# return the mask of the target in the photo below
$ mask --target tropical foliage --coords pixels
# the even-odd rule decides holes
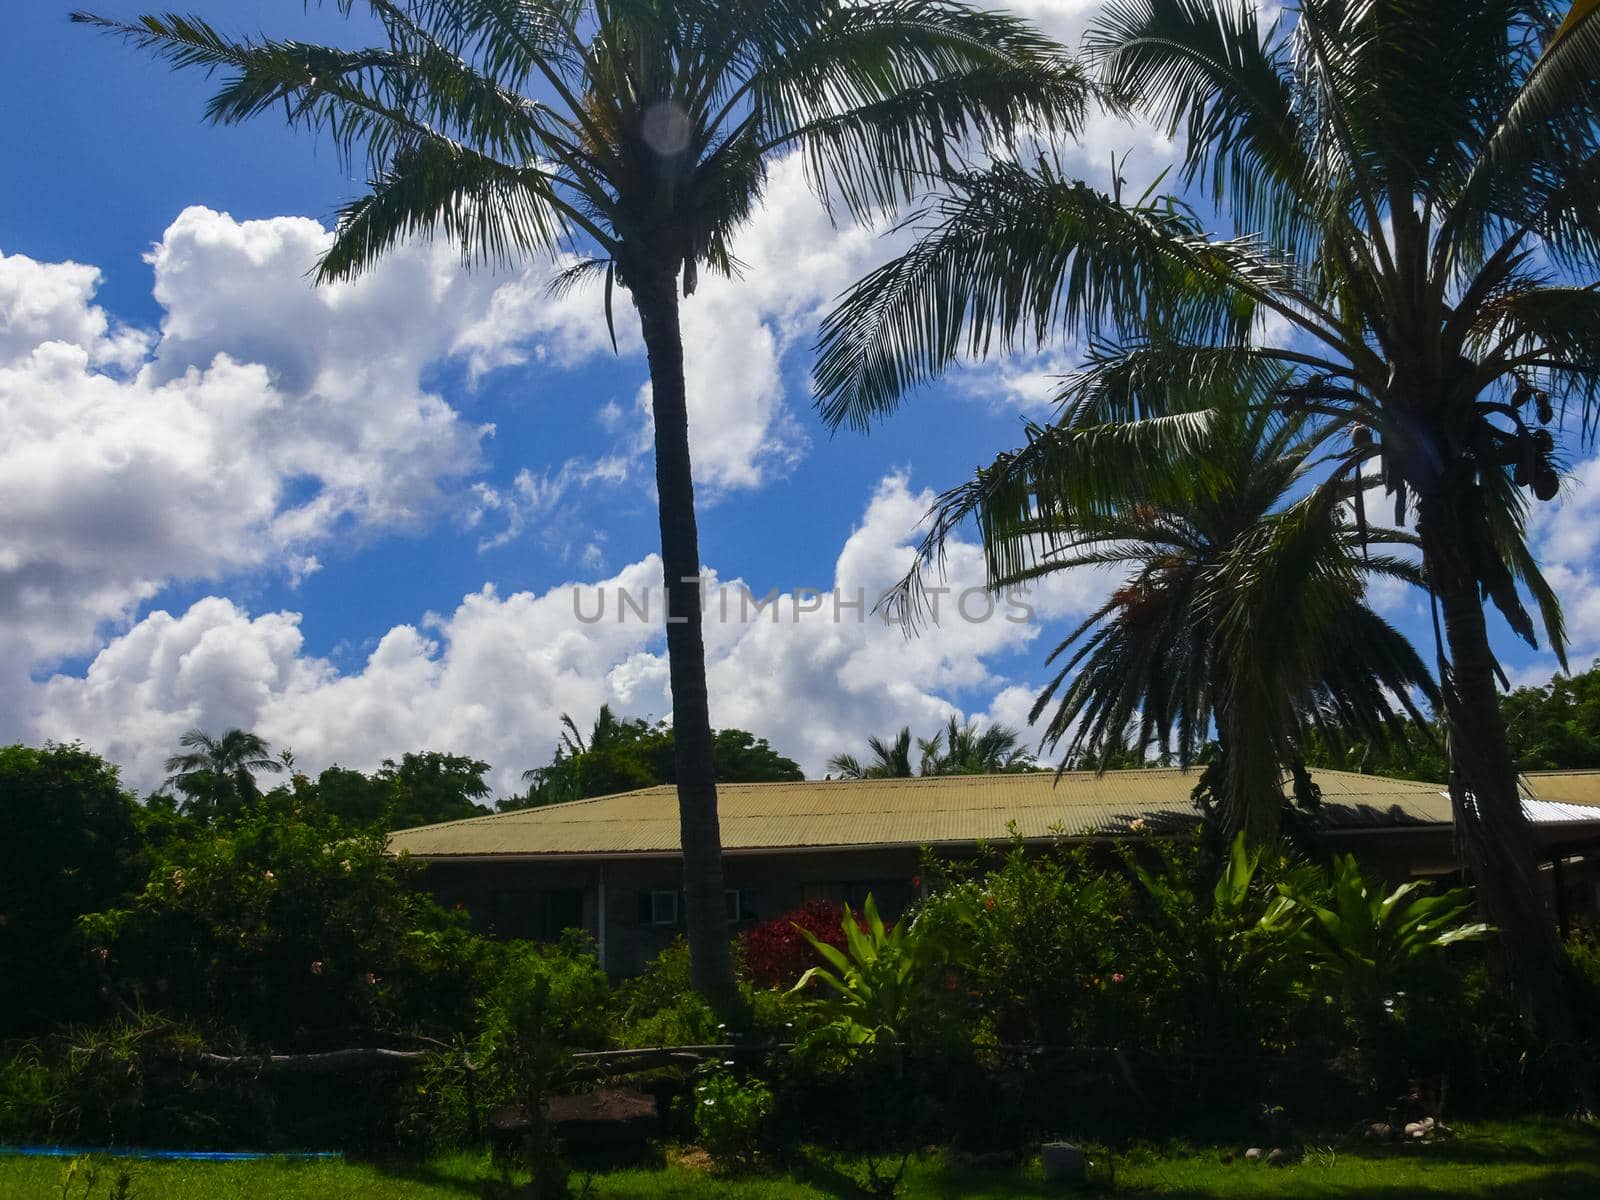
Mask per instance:
[[[1247,404],[1298,413],[1348,431],[1348,450],[1331,465],[1331,488],[1374,470],[1401,519],[1412,516],[1441,629],[1442,696],[1461,846],[1532,1002],[1557,1042],[1573,1037],[1551,925],[1535,890],[1533,848],[1499,711],[1483,598],[1528,642],[1538,638],[1522,592],[1531,593],[1552,648],[1565,646],[1559,607],[1527,547],[1528,494],[1549,500],[1560,487],[1551,423],[1559,409],[1589,430],[1600,410],[1600,347],[1595,284],[1600,277],[1600,124],[1590,86],[1600,68],[1600,16],[1594,6],[1511,0],[1435,5],[1307,0],[1285,19],[1266,25],[1257,6],[1196,0],[1121,0],[1107,5],[1085,41],[1107,84],[1183,135],[1179,176],[1220,210],[1218,233],[1176,199],[1109,195],[1069,179],[1052,159],[951,173],[951,191],[921,213],[922,240],[853,288],[824,327],[816,381],[827,421],[866,425],[958,355],[1085,333],[1095,339],[1086,367],[1067,382],[1061,397],[1077,421],[1096,426],[1166,416],[1176,438],[1199,412]]]
[[[183,750],[166,759],[165,768],[169,773],[167,784],[185,797],[184,808],[202,819],[210,819],[233,814],[258,800],[261,794],[256,778],[257,774],[276,774],[285,770],[285,762],[270,755],[268,744],[257,734],[234,727],[215,738],[197,727],[185,732],[179,740]]]
[[[529,786],[526,795],[503,798],[496,807],[503,811],[604,795],[676,781],[676,739],[671,725],[664,721],[652,723],[640,718],[618,719],[609,705],[602,705],[586,739],[568,713],[562,716],[562,733],[551,763],[525,771],[522,778]],[[712,732],[712,751],[715,774],[718,782],[766,782],[803,780],[804,776],[798,764],[774,750],[765,739],[736,728]]]
[[[101,980],[131,1006],[156,1009],[203,1027],[242,1034],[259,1042],[334,1031],[396,1031],[422,1024],[445,1032],[462,1027],[488,947],[469,936],[463,914],[445,912],[419,891],[410,866],[388,855],[382,831],[350,831],[308,813],[263,808],[226,827],[209,827],[152,855],[144,886],[129,898],[80,919],[85,956],[101,965]]]
[[[879,914],[874,898],[868,895],[860,918],[845,904],[840,927],[845,939],[841,949],[798,925],[797,929],[823,962],[808,969],[791,988],[821,1019],[812,1036],[816,1044],[838,1046],[891,1046],[925,1037],[938,1027],[942,1000],[938,985],[948,976],[954,944],[909,920],[887,925]],[[822,986],[813,992],[813,980]]]
[[[732,964],[728,954],[699,592],[700,561],[689,448],[679,297],[694,293],[700,271],[734,273],[733,236],[758,204],[772,156],[798,151],[817,192],[859,218],[917,194],[947,157],[947,145],[1006,149],[1018,131],[1070,127],[1081,115],[1086,85],[1052,43],[1012,17],[949,0],[758,0],[652,0],[618,5],[605,0],[366,0],[337,0],[341,12],[365,8],[384,33],[380,46],[352,49],[273,39],[231,40],[200,19],[151,15],[129,24],[76,13],[179,67],[226,72],[206,114],[223,125],[281,111],[292,125],[329,136],[344,155],[366,159],[370,189],[345,207],[317,273],[320,280],[350,279],[403,239],[445,236],[469,263],[507,263],[538,255],[561,263],[558,286],[604,279],[606,319],[616,341],[611,298],[618,283],[632,296],[649,361],[663,568],[668,607],[680,617],[667,624],[689,931],[699,987],[721,1006],[734,1004]]]
[[[912,764],[912,734],[909,727],[903,727],[892,741],[874,735],[867,739],[871,758],[865,762],[851,754],[841,753],[828,760],[828,771],[845,779],[903,778],[916,776],[1006,773],[1031,770],[1037,766],[1033,757],[1020,744],[1022,735],[1016,730],[1000,724],[962,723],[952,715],[944,728],[928,739],[916,738],[917,760]]]
[[[1308,918],[1295,927],[1294,946],[1325,975],[1337,983],[1357,1007],[1370,1007],[1392,997],[1404,969],[1419,958],[1437,953],[1456,943],[1480,939],[1493,932],[1487,924],[1467,920],[1474,907],[1468,894],[1459,888],[1432,892],[1420,880],[1403,884],[1387,892],[1365,875],[1352,855],[1337,855],[1333,860],[1326,897],[1281,883],[1278,887],[1290,909],[1300,911]]]
[[[1067,570],[1129,571],[1107,598],[1049,655],[1056,672],[1033,706],[1047,746],[1061,747],[1067,765],[1099,764],[1156,754],[1186,767],[1217,737],[1207,781],[1227,835],[1246,827],[1258,843],[1273,839],[1285,804],[1283,777],[1300,763],[1307,734],[1354,734],[1376,742],[1405,737],[1407,719],[1424,721],[1411,696],[1438,697],[1427,668],[1409,642],[1364,602],[1368,579],[1421,585],[1412,534],[1364,526],[1352,518],[1339,489],[1306,487],[1323,462],[1330,429],[1262,408],[1128,422],[1109,430],[1069,412],[1054,427],[1031,427],[1029,442],[940,499],[914,569],[890,600],[904,616],[917,617],[924,570],[942,560],[946,539],[970,516],[983,530],[991,587],[1009,590]]]
[[[1519,772],[1600,769],[1600,663],[1585,671],[1555,674],[1546,685],[1519,686],[1499,700],[1512,757]],[[1375,743],[1351,731],[1340,731],[1328,738],[1313,738],[1306,760],[1312,765],[1442,783],[1449,778],[1444,753],[1446,729],[1436,717],[1424,728],[1409,727],[1403,740]]]
[[[75,933],[78,916],[113,905],[142,875],[144,846],[137,803],[121,786],[116,769],[79,745],[50,745],[42,749],[14,745],[0,748],[0,845],[0,990],[0,1039],[58,1020],[93,1015],[98,1005],[87,957]]]

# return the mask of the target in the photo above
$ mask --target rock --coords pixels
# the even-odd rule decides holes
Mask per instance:
[[[1244,1157],[1247,1162],[1256,1163],[1262,1159],[1264,1154],[1263,1150],[1257,1147],[1252,1147],[1245,1151]]]
[[[1393,1126],[1385,1122],[1378,1122],[1369,1126],[1367,1130],[1367,1137],[1371,1140],[1386,1142],[1394,1140],[1395,1131]]]
[[[1041,1147],[1041,1161],[1045,1182],[1050,1183],[1084,1180],[1086,1173],[1086,1159],[1084,1151],[1071,1142],[1044,1143]]]
[[[1280,1148],[1275,1148],[1270,1151],[1266,1157],[1266,1161],[1269,1166],[1283,1167],[1288,1165],[1290,1161],[1290,1155],[1284,1150]]]

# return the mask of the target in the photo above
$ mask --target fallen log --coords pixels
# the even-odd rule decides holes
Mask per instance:
[[[385,1066],[409,1066],[434,1055],[432,1051],[373,1048],[351,1048],[332,1051],[297,1054],[239,1055],[222,1055],[205,1051],[193,1055],[199,1063],[220,1069],[247,1068],[312,1073],[333,1073],[353,1068]]]

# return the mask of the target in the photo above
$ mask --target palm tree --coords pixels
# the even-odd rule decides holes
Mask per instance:
[[[1415,648],[1363,601],[1365,577],[1386,577],[1421,586],[1421,567],[1403,553],[1417,538],[1403,531],[1358,527],[1338,489],[1305,487],[1336,427],[1324,419],[1278,416],[1266,404],[1128,423],[1112,428],[1083,424],[1074,409],[1052,428],[1031,427],[1028,444],[939,499],[915,569],[892,600],[914,615],[921,570],[937,562],[950,532],[974,515],[983,531],[991,587],[1017,588],[1050,574],[1084,567],[1128,569],[1120,584],[1048,657],[1057,672],[1035,702],[1029,721],[1044,717],[1043,744],[1063,750],[1064,763],[1142,761],[1152,749],[1188,768],[1215,734],[1221,753],[1210,774],[1226,841],[1243,828],[1259,843],[1274,840],[1284,806],[1284,771],[1303,772],[1302,743],[1309,729],[1382,739],[1404,737],[1406,719],[1426,723],[1411,694],[1435,701],[1438,692]],[[1174,438],[1173,427],[1199,430]],[[1402,553],[1371,553],[1388,544]]]
[[[185,809],[209,820],[258,800],[260,793],[255,781],[256,772],[278,773],[285,769],[285,762],[271,755],[268,743],[259,735],[232,727],[219,738],[213,738],[201,729],[194,728],[185,732],[178,741],[185,751],[169,757],[163,767],[169,773],[166,786],[175,788],[188,798]]]
[[[951,715],[945,729],[924,744],[923,774],[956,775],[1010,773],[1034,769],[1034,757],[1020,746],[1021,735],[1018,730],[999,724],[980,725],[976,722],[961,723]]]
[[[292,125],[328,134],[342,153],[364,153],[372,168],[368,192],[342,209],[335,236],[317,271],[319,280],[349,279],[402,240],[445,235],[469,263],[509,264],[531,255],[578,254],[559,281],[603,277],[608,324],[614,284],[627,288],[639,317],[651,378],[659,520],[669,618],[667,628],[689,940],[696,986],[719,1007],[736,1003],[725,913],[700,610],[699,565],[678,300],[694,291],[700,270],[733,273],[732,235],[757,207],[771,157],[799,149],[817,193],[859,217],[910,198],[956,147],[975,139],[984,150],[1005,147],[1019,128],[1068,128],[1081,117],[1086,84],[1050,42],[1016,19],[943,0],[365,0],[385,39],[368,50],[324,47],[282,40],[227,38],[198,18],[151,15],[129,24],[75,13],[178,66],[226,73],[206,112],[218,124],[281,111]],[[347,15],[359,0],[336,0]]]
[[[1065,333],[1115,336],[1097,347],[1076,392],[1086,419],[1110,422],[1163,412],[1167,396],[1226,398],[1249,393],[1262,371],[1281,381],[1270,403],[1348,423],[1361,459],[1375,461],[1401,519],[1413,514],[1440,629],[1441,681],[1459,845],[1536,1016],[1558,1047],[1574,1038],[1553,924],[1536,888],[1536,859],[1499,710],[1483,602],[1486,595],[1525,640],[1537,638],[1518,586],[1534,596],[1552,647],[1564,650],[1559,607],[1525,542],[1526,486],[1546,500],[1560,488],[1547,421],[1573,405],[1589,433],[1600,405],[1600,144],[1594,81],[1600,73],[1600,4],[1538,1],[1301,0],[1292,21],[1263,28],[1252,6],[1196,0],[1114,0],[1085,42],[1109,82],[1184,133],[1183,179],[1229,213],[1238,236],[1210,236],[1184,204],[1145,197],[1133,203],[1069,181],[1051,161],[956,174],[950,194],[924,213],[928,236],[852,290],[824,328],[817,377],[823,411],[832,422],[866,423],[959,354]]]
[[[903,727],[891,742],[875,735],[867,740],[873,759],[866,764],[850,753],[837,755],[829,760],[827,769],[845,779],[907,778],[917,776],[1006,773],[1032,769],[1034,758],[1019,746],[1020,732],[1002,725],[979,726],[975,721],[964,725],[951,715],[945,728],[927,739],[916,738],[919,756],[914,768],[911,755],[912,735],[909,727]]]
[[[853,755],[841,754],[830,759],[827,765],[830,772],[835,772],[845,779],[909,778],[916,774],[911,761],[912,734],[909,727],[903,727],[891,742],[874,735],[868,738],[868,746],[873,756],[873,762],[864,764]]]

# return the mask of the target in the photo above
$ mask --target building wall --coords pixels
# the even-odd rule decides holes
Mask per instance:
[[[428,884],[443,904],[469,909],[477,929],[510,937],[554,938],[565,924],[575,924],[595,938],[605,969],[616,975],[636,974],[684,931],[681,866],[675,857],[636,858],[575,862],[547,860],[440,862],[427,867]],[[729,854],[723,865],[735,930],[776,917],[814,898],[860,907],[870,890],[886,917],[895,917],[912,898],[921,855],[916,848]],[[1369,871],[1393,884],[1412,877],[1446,875],[1456,870],[1449,830],[1425,830],[1331,834],[1330,849],[1355,854]],[[606,919],[603,932],[599,920],[602,898]]]
[[[681,866],[676,858],[624,858],[607,861],[566,863],[541,860],[490,862],[433,863],[426,868],[429,887],[446,907],[458,905],[471,912],[476,929],[505,936],[550,937],[558,930],[550,924],[559,913],[580,912],[581,926],[603,945],[605,968],[614,974],[635,974],[684,931]],[[896,915],[911,899],[920,854],[914,849],[879,851],[729,855],[723,869],[735,929],[779,916],[812,898],[860,906],[869,890],[887,917]],[[598,920],[603,896],[606,919],[603,938]]]

